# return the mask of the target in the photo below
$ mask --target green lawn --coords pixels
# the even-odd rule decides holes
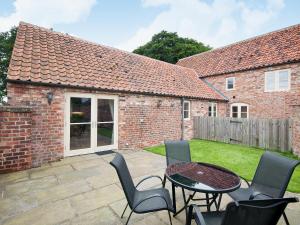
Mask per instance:
[[[254,174],[260,158],[264,151],[261,149],[244,146],[243,145],[227,144],[218,142],[199,140],[194,139],[190,141],[190,145],[191,151],[192,161],[199,161],[206,162],[222,166],[229,169],[242,176],[249,180],[253,178]],[[292,179],[289,183],[288,190],[292,192],[300,193],[300,166],[298,166],[294,172]],[[165,155],[165,151],[164,144],[160,146],[151,147],[144,149],[146,150],[161,155]],[[298,158],[289,153],[278,153],[284,156],[297,159]]]

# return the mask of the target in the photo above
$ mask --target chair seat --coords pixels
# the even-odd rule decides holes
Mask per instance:
[[[206,223],[206,225],[221,225],[223,218],[225,214],[225,212],[203,212],[202,214],[204,219]]]
[[[254,187],[250,187],[248,188],[241,188],[235,191],[228,193],[230,197],[236,201],[238,201],[249,200],[250,196],[255,192],[259,192],[263,193],[265,192],[252,188]],[[262,200],[267,198],[269,198],[263,195],[259,195],[254,198],[257,200]]]
[[[141,213],[152,212],[161,210],[165,209],[174,212],[174,210],[170,196],[169,191],[166,189],[162,188],[158,188],[156,189],[147,190],[141,191],[137,191],[135,194],[133,206],[135,207],[140,201],[156,194],[162,196],[166,199],[167,203],[167,207],[163,198],[159,197],[154,197],[147,200],[146,200],[137,206],[134,211],[137,213]]]

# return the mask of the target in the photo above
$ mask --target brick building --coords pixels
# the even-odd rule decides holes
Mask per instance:
[[[196,115],[207,115],[209,105],[213,102],[218,102],[219,115],[225,114],[226,102],[225,98],[200,79],[194,70],[96,44],[67,35],[25,23],[20,23],[8,73],[8,102],[10,106],[1,108],[0,114],[1,124],[1,134],[18,131],[18,121],[24,121],[30,128],[27,133],[15,133],[20,139],[15,139],[10,135],[1,135],[0,150],[0,171],[8,171],[37,166],[45,162],[54,161],[67,156],[89,153],[111,149],[139,149],[147,146],[160,144],[166,139],[190,139],[193,135],[192,131],[193,123],[191,118]]]
[[[226,116],[234,117],[257,118],[294,118],[293,146],[294,151],[300,153],[299,139],[300,133],[299,121],[300,93],[300,25],[295,25],[290,27],[246,40],[213,50],[179,60],[178,65],[184,66],[195,70],[200,78],[212,86],[226,97],[229,101],[226,107]]]
[[[182,59],[175,65],[89,42],[64,34],[22,22],[19,27],[8,73],[8,106],[0,108],[0,172],[18,170],[38,166],[45,162],[54,161],[67,156],[84,154],[111,149],[137,149],[162,143],[165,139],[189,139],[193,137],[193,116],[226,116],[248,118],[293,118],[293,151],[300,155],[300,24],[207,52]]]

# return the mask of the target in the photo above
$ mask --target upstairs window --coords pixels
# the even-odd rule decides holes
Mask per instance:
[[[183,115],[185,120],[189,120],[190,118],[190,101],[184,101],[183,106]]]
[[[226,78],[226,90],[234,90],[235,88],[235,77],[230,77]]]
[[[265,75],[265,90],[266,92],[281,91],[288,91],[290,88],[290,70],[288,69],[286,70],[281,70],[266,72]]]
[[[208,116],[211,117],[217,117],[217,103],[210,103],[208,110]]]
[[[248,105],[243,103],[235,103],[231,105],[231,117],[234,118],[248,118],[249,116],[249,112]]]

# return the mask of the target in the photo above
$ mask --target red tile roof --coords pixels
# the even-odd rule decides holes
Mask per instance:
[[[179,60],[177,64],[183,66],[195,69],[201,77],[224,74],[269,66],[282,64],[300,61],[300,24],[286,28],[249,39],[220,48],[199,54]]]
[[[156,60],[142,56],[82,40],[69,35],[56,32],[26,23],[21,22],[18,31],[8,72],[8,81],[27,81],[36,83],[65,85],[74,87],[91,88],[97,88],[103,90],[108,90],[171,96],[224,100],[222,96],[209,87],[206,83],[199,79],[197,74],[194,70]]]

